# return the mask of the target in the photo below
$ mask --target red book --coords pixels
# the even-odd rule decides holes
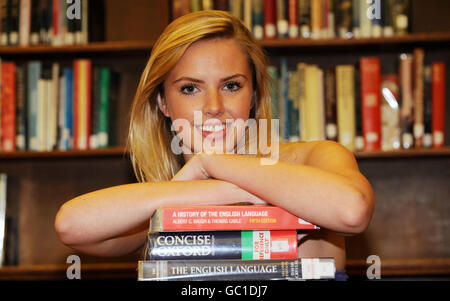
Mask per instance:
[[[174,206],[164,206],[158,208],[153,217],[152,215],[150,232],[185,231],[209,231],[232,230],[296,230],[317,229],[320,228],[304,220],[279,207],[273,206]]]
[[[431,67],[432,77],[432,124],[433,148],[439,148],[444,146],[445,139],[445,72],[445,63],[441,62],[434,62]]]
[[[362,58],[360,61],[361,87],[361,102],[362,122],[364,141],[364,146],[365,150],[381,150],[381,113],[380,109],[381,105],[381,70],[379,58],[369,57],[371,58]]]
[[[288,6],[289,18],[289,38],[292,39],[296,39],[299,37],[298,16],[298,1],[296,0],[289,0]]]
[[[2,86],[1,93],[1,132],[1,145],[0,149],[3,151],[14,151],[16,148],[16,122],[15,118],[16,114],[16,75],[15,77],[16,70],[15,63],[8,62],[1,65]]]
[[[275,0],[264,0],[264,27],[265,39],[275,39],[277,34],[276,27],[276,13]]]

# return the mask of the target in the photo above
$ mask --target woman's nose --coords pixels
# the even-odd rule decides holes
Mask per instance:
[[[203,106],[203,114],[209,117],[212,117],[219,116],[223,113],[224,109],[223,101],[221,96],[219,92],[216,90],[210,90],[212,91],[208,91],[208,93],[205,99],[205,102]]]

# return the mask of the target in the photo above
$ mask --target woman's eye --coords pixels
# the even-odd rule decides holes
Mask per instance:
[[[241,86],[239,82],[229,82],[231,83],[227,83],[225,86],[226,89],[231,91],[233,92],[238,90],[242,87]]]
[[[186,94],[191,94],[195,92],[197,88],[193,85],[189,84],[190,85],[185,85],[181,87],[181,93]]]

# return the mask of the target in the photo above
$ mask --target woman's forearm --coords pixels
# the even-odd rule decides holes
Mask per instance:
[[[79,196],[65,203],[60,209],[55,220],[55,229],[61,241],[67,245],[74,247],[81,246],[97,245],[112,239],[123,237],[142,231],[148,228],[150,218],[158,206],[169,205],[211,205],[228,204],[238,202],[249,202],[256,203],[260,200],[246,191],[233,184],[217,180],[199,180],[195,181],[172,181],[153,183],[137,183],[117,186],[96,191]]]
[[[202,158],[207,173],[213,178],[231,182],[270,203],[284,208],[302,218],[326,228],[339,232],[348,233],[358,232],[364,225],[359,221],[364,219],[366,206],[363,194],[354,184],[350,178],[310,166],[282,162],[272,165],[261,165],[259,158],[237,155],[206,155]]]

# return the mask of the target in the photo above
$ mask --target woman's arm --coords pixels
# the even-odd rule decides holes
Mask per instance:
[[[279,162],[273,165],[261,165],[259,158],[239,155],[215,154],[201,154],[197,159],[199,168],[189,168],[189,163],[174,177],[180,179],[198,178],[203,175],[233,183],[271,204],[279,206],[310,222],[333,231],[351,234],[363,232],[369,224],[373,209],[374,200],[371,185],[359,171],[353,155],[344,147],[334,142],[324,141],[316,144],[309,153],[304,164],[294,164]]]
[[[203,180],[201,181],[172,181],[153,183],[137,183],[117,186],[96,191],[79,196],[69,201],[62,206],[57,214],[55,221],[55,228],[59,238],[65,244],[77,250],[94,255],[105,256],[119,256],[131,253],[139,249],[145,241],[150,218],[158,206],[183,205],[222,205],[240,202],[246,202],[258,204],[264,202],[234,184],[217,180]]]

